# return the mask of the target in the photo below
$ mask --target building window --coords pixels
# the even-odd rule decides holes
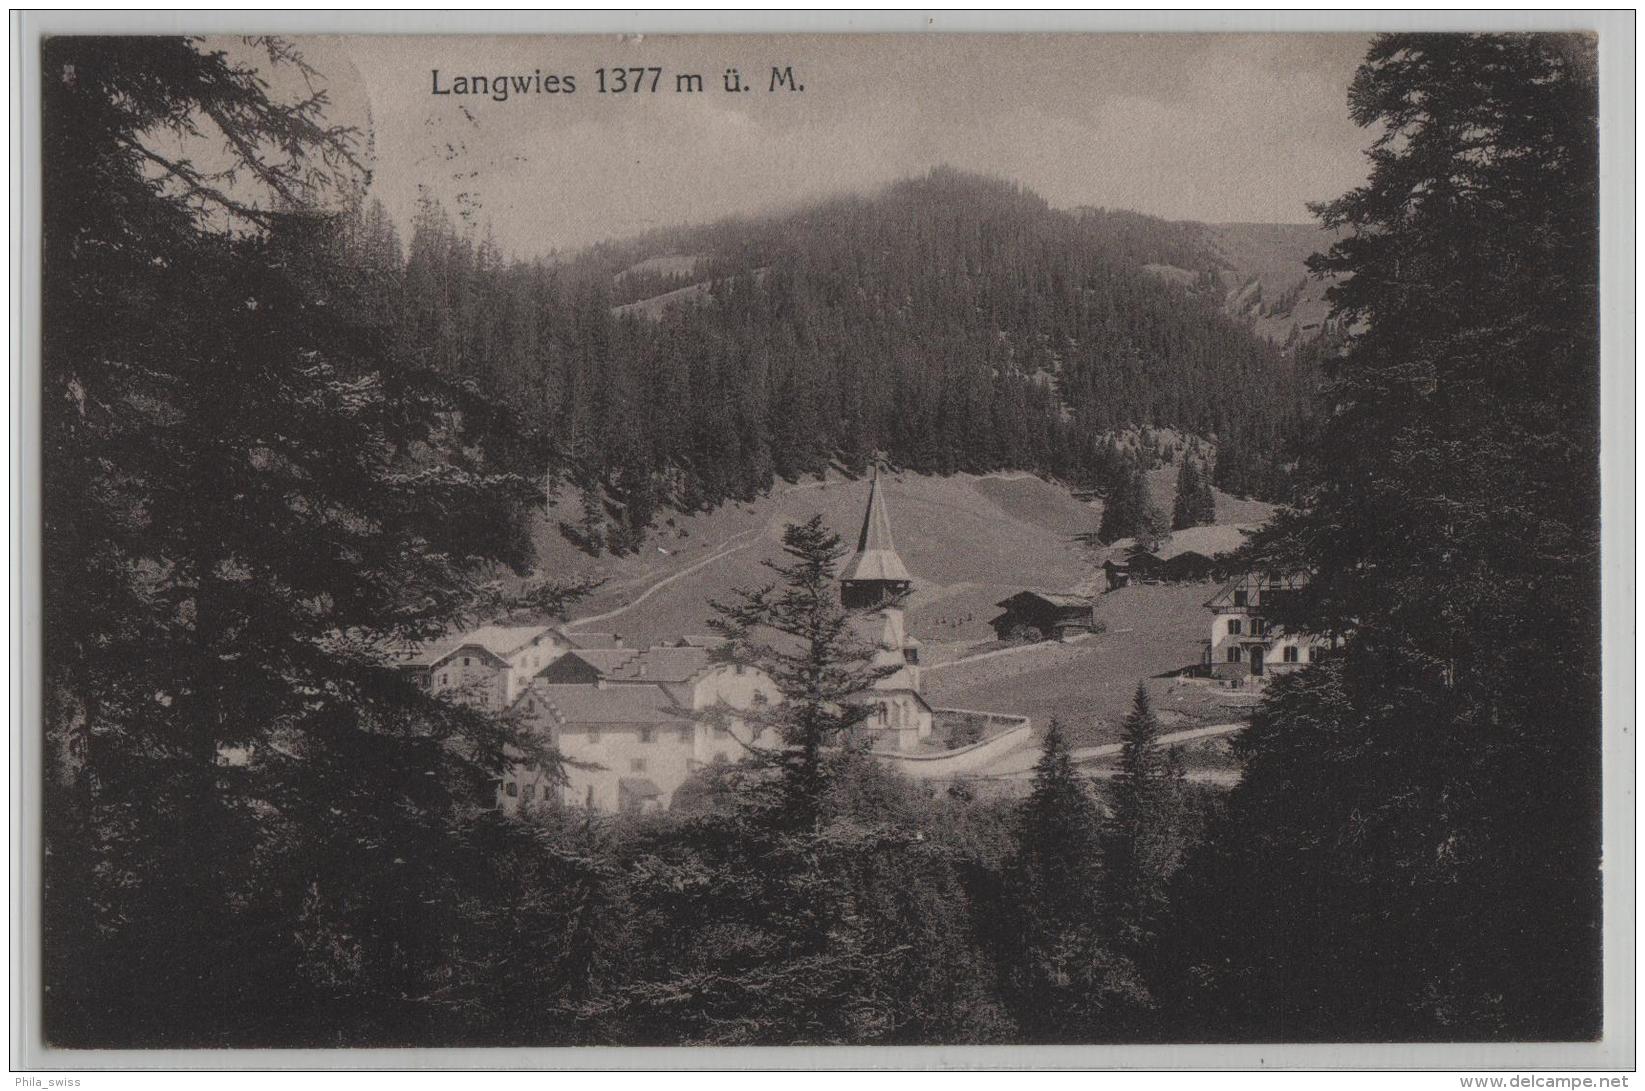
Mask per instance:
[[[1233,593],[1233,605],[1236,607],[1244,607],[1248,605],[1248,593],[1243,590],[1238,590]]]
[[[470,664],[470,657],[462,657],[462,665],[467,668]]]
[[[1295,663],[1299,662],[1299,649],[1295,646],[1288,646],[1283,649],[1283,661],[1287,663]]]
[[[505,784],[505,792],[508,797],[513,798],[518,796],[518,786],[516,782],[510,781]]]
[[[630,760],[630,771],[636,773],[644,773],[646,770],[646,760],[642,758],[635,758]]]
[[[444,686],[448,684],[448,675],[446,672],[442,672],[439,681],[441,686]]]
[[[1252,635],[1260,636],[1264,634],[1267,628],[1266,624],[1262,618],[1251,618],[1251,631]]]
[[[1227,649],[1227,661],[1231,663],[1236,663],[1241,662],[1242,657],[1241,650],[1238,646],[1232,646]]]
[[[1307,648],[1300,649],[1300,661],[1305,663],[1311,661],[1311,651]]]
[[[648,744],[654,742],[654,728],[647,726],[640,729],[640,742]]]
[[[1240,635],[1242,631],[1242,623],[1240,619],[1229,619],[1227,632],[1231,635]]]

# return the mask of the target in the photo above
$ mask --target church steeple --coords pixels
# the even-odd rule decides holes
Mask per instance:
[[[874,607],[890,601],[908,590],[912,582],[909,572],[896,552],[880,479],[879,464],[876,459],[871,480],[868,503],[856,551],[840,575],[842,604],[852,608]]]

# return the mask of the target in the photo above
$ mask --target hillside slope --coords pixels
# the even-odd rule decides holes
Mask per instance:
[[[1153,680],[1167,709],[1178,703],[1167,682],[1155,678],[1192,663],[1205,628],[1207,586],[1134,588],[1097,598],[1097,611],[1109,632],[1080,645],[1042,645],[1013,655],[969,661],[969,656],[996,646],[988,622],[999,612],[994,604],[1021,589],[1095,589],[1100,583],[1096,560],[1102,551],[1087,544],[1101,517],[1101,503],[1077,500],[1063,487],[1021,472],[989,475],[892,473],[882,478],[897,547],[916,581],[908,608],[909,631],[925,643],[928,694],[938,704],[1029,714],[1039,728],[1056,715],[1084,742],[1107,742],[1138,680]],[[630,645],[707,632],[711,601],[773,578],[761,562],[779,558],[784,525],[818,514],[851,546],[859,529],[868,483],[835,475],[786,485],[754,501],[664,521],[635,555],[594,560],[571,546],[545,519],[537,530],[539,565],[546,574],[603,576],[609,582],[574,608],[570,629],[621,634]],[[1219,518],[1231,522],[1265,518],[1271,507],[1218,494]]]
[[[922,638],[937,643],[986,639],[994,602],[1022,588],[1070,588],[1090,575],[1092,558],[1078,537],[1096,531],[1101,507],[1073,499],[1065,489],[1026,474],[931,476],[900,472],[883,478],[897,546],[917,581],[909,604],[910,620]],[[539,565],[544,572],[603,576],[610,582],[577,606],[573,616],[582,618],[622,611],[582,626],[621,634],[632,643],[706,631],[710,600],[724,598],[733,588],[754,586],[772,578],[760,562],[779,557],[783,527],[817,514],[849,544],[854,544],[866,502],[867,482],[834,475],[784,486],[754,501],[729,504],[713,512],[667,518],[647,539],[645,547],[629,557],[591,559],[576,550],[545,522],[538,534]]]

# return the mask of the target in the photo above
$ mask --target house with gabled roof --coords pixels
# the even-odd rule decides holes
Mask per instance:
[[[1248,571],[1224,584],[1205,604],[1212,614],[1210,637],[1203,641],[1202,668],[1211,676],[1238,683],[1263,683],[1275,675],[1297,670],[1315,661],[1332,647],[1328,640],[1307,633],[1289,632],[1270,619],[1269,612],[1307,584],[1306,575],[1273,571]]]
[[[569,676],[563,664],[569,660],[587,667],[600,661],[597,653],[571,651],[526,684],[512,709],[538,736],[567,759],[565,784],[549,783],[540,769],[522,763],[509,767],[499,786],[498,804],[507,811],[532,802],[556,802],[608,811],[667,809],[676,790],[698,769],[717,762],[735,762],[759,741],[758,729],[737,713],[781,699],[775,685],[762,672],[726,663],[711,662],[705,649],[690,648],[691,657],[669,655],[653,659],[642,673],[637,662],[649,653],[682,651],[676,648],[644,649],[583,681],[551,681]]]
[[[641,654],[641,649],[630,648],[586,649],[573,649],[563,652],[533,677],[549,683],[591,685],[608,676],[624,663]]]
[[[514,700],[525,681],[571,645],[563,632],[553,625],[536,624],[511,626],[487,625],[440,638],[402,652],[396,666],[429,693],[447,696],[482,708],[503,709]]]
[[[1025,590],[997,603],[1004,612],[989,622],[999,639],[1003,640],[1020,633],[1031,633],[1034,639],[1064,640],[1094,631],[1096,625],[1094,604],[1088,597],[1075,594]]]
[[[1152,544],[1133,538],[1120,539],[1111,544],[1108,557],[1103,564],[1108,590],[1116,590],[1135,582],[1193,582],[1223,578],[1229,569],[1227,558],[1244,544],[1255,524],[1220,524],[1192,527],[1174,531],[1163,540]]]

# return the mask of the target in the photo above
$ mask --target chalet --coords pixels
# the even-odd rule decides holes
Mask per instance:
[[[564,632],[553,626],[538,625],[518,626],[489,625],[404,651],[396,665],[430,693],[447,695],[482,708],[503,709],[512,702],[527,679],[574,644]]]
[[[1254,528],[1250,525],[1220,525],[1188,528],[1174,532],[1162,542],[1151,547],[1132,539],[1122,539],[1112,544],[1109,557],[1103,566],[1109,590],[1115,590],[1132,582],[1198,582],[1221,578],[1226,575],[1226,557],[1243,545],[1247,534]]]
[[[999,638],[1004,639],[1025,631],[1038,635],[1039,639],[1063,640],[1093,631],[1095,625],[1094,606],[1090,599],[1079,595],[1033,591],[1023,591],[995,604],[1005,612],[989,622]]]
[[[1307,583],[1304,575],[1273,572],[1246,572],[1224,585],[1205,605],[1213,613],[1209,638],[1203,641],[1202,667],[1214,677],[1241,683],[1248,679],[1259,684],[1275,674],[1296,670],[1314,661],[1330,647],[1328,642],[1305,633],[1291,633],[1270,621],[1265,612],[1273,609],[1286,595],[1293,594]]]

